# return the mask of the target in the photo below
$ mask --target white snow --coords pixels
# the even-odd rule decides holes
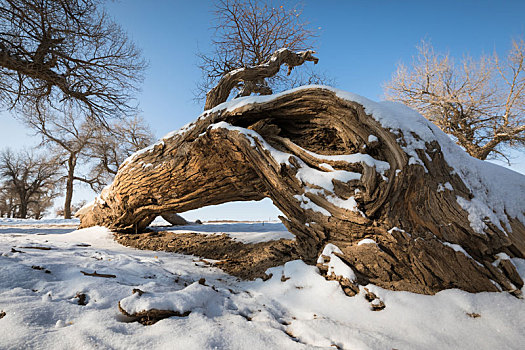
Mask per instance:
[[[501,261],[502,260],[507,260],[512,261],[510,257],[505,253],[501,252],[501,253],[496,254],[496,259],[492,264],[492,265],[497,267]]]
[[[365,244],[372,244],[377,245],[377,243],[372,239],[362,239],[362,240],[358,242],[358,246]]]
[[[465,251],[465,250],[461,245],[455,244],[448,242],[442,242],[442,244],[451,248],[455,251],[457,252],[461,252],[463,254],[467,257],[473,260],[478,265],[483,267],[484,265],[479,262],[473,258],[470,254]],[[505,253],[500,253],[503,254]]]
[[[337,170],[329,172],[321,171],[305,166],[298,169],[296,176],[303,184],[318,186],[331,192],[335,191],[334,190],[333,180],[337,180],[345,183],[352,180],[358,180],[361,178],[361,174],[348,171],[341,170]]]
[[[178,291],[161,293],[148,292],[143,294],[135,293],[130,296],[125,298],[120,301],[120,307],[130,314],[134,314],[153,309],[174,311],[182,314],[188,311],[192,311],[197,308],[202,308],[206,307],[208,303],[217,303],[217,293],[210,287],[199,284],[199,282],[195,282],[186,287]]]
[[[354,297],[346,297],[337,282],[324,280],[315,266],[309,266],[300,261],[293,261],[267,271],[274,276],[266,281],[240,281],[189,256],[151,251],[142,251],[124,247],[113,241],[109,232],[102,227],[44,235],[31,233],[33,229],[54,229],[52,225],[6,225],[0,233],[0,311],[7,313],[0,321],[0,349],[174,349],[277,349],[334,348],[334,344],[343,349],[440,349],[449,348],[472,349],[521,349],[525,341],[525,323],[521,321],[525,312],[525,302],[506,293],[486,293],[472,294],[458,290],[447,290],[432,296],[385,290],[373,285],[365,286],[385,303],[386,309],[377,312],[371,311],[363,291]],[[130,310],[164,307],[192,312],[186,317],[173,317],[162,320],[151,326],[143,326],[122,315],[118,309],[119,301]],[[117,278],[100,278],[84,276],[80,271],[114,274]],[[525,278],[525,259],[512,259],[519,273]],[[87,305],[79,306],[75,295],[80,292],[87,295]],[[337,261],[335,245],[325,249],[331,260]],[[27,246],[45,246],[53,249],[45,251],[21,248]],[[134,287],[146,292],[140,296],[131,292]],[[52,272],[48,273],[30,267],[40,266]],[[204,277],[206,286],[194,283]],[[471,318],[466,313],[477,313],[481,317]],[[336,263],[333,268],[338,274],[342,273]],[[12,248],[25,253],[11,252]]]
[[[289,164],[289,160],[290,154],[280,151],[276,149],[270,145],[256,132],[252,130],[244,128],[233,126],[231,124],[224,122],[219,122],[208,127],[211,129],[216,129],[220,128],[238,132],[244,135],[250,139],[251,145],[252,147],[256,147],[255,140],[256,140],[262,145],[263,149],[268,150],[271,154],[274,159],[280,164]]]
[[[326,216],[331,216],[331,213],[327,210],[311,201],[307,196],[303,195],[294,195],[294,199],[295,197],[300,203],[300,207],[307,210],[309,209],[320,213]]]
[[[485,217],[488,217],[493,224],[497,226],[500,230],[505,231],[501,225],[499,217],[484,203],[478,199],[474,198],[470,201],[460,196],[456,197],[458,203],[464,210],[468,212],[468,218],[471,226],[474,231],[480,234],[484,234],[484,231],[487,227],[484,221]],[[508,221],[505,216],[505,218],[501,218],[503,221],[508,223]],[[511,231],[510,225],[507,230]]]
[[[60,219],[56,218],[50,219],[43,219],[39,220],[33,219],[6,218],[0,218],[0,227],[4,226],[23,225],[21,226],[30,225],[36,225],[41,226],[46,225],[69,226],[79,226],[80,220],[76,218],[70,219]]]
[[[342,251],[338,247],[333,244],[327,244],[324,248],[322,252],[317,261],[317,263],[325,264],[328,266],[328,270],[327,274],[329,275],[333,274],[337,276],[341,276],[350,280],[351,281],[356,281],[356,276],[353,270],[346,264],[337,256],[334,254],[337,253],[342,254]],[[329,258],[325,260],[325,256]]]
[[[323,155],[312,152],[302,148],[298,147],[303,151],[316,158],[322,160],[336,161],[340,161],[352,164],[353,163],[360,163],[365,164],[371,167],[375,167],[378,172],[382,174],[383,173],[390,168],[390,164],[388,162],[377,160],[369,155],[360,153],[351,154],[333,155]]]
[[[452,185],[448,182],[444,183],[446,184],[438,184],[438,187],[437,192],[444,192],[446,188],[446,190],[453,191],[453,189]]]
[[[188,225],[164,227],[151,227],[157,230],[167,231],[177,233],[194,233],[208,235],[216,235],[225,234],[235,240],[245,243],[255,243],[283,239],[295,239],[295,236],[288,231],[282,223],[206,223],[199,225]]]

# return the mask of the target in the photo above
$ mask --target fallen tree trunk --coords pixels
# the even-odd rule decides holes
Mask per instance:
[[[122,165],[112,185],[104,191],[93,205],[80,211],[81,227],[103,225],[115,231],[140,232],[158,215],[164,212],[183,212],[205,206],[234,201],[252,201],[269,197],[284,215],[281,220],[296,237],[297,250],[304,261],[313,264],[328,242],[336,245],[342,252],[335,254],[355,272],[354,282],[362,285],[373,283],[385,288],[431,294],[451,287],[473,292],[506,290],[518,293],[523,283],[509,257],[525,257],[524,195],[525,177],[506,169],[471,158],[430,122],[407,108],[387,103],[378,104],[360,97],[322,87],[307,87],[272,96],[239,98],[206,111],[192,124],[165,137],[157,143],[135,154]]]

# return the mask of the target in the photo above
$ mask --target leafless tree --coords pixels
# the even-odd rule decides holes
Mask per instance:
[[[86,114],[103,118],[110,116],[125,114],[132,108],[132,95],[138,82],[142,81],[142,74],[145,64],[140,52],[128,38],[126,34],[103,10],[103,0],[0,0],[0,102],[4,107],[13,108],[27,103],[45,104],[49,107],[61,109],[65,106],[75,106],[84,110]]]
[[[78,202],[71,205],[71,209],[70,209],[72,217],[73,216],[74,216],[78,210],[79,210],[88,203],[87,202],[86,200],[82,200]],[[62,206],[62,208],[58,208],[55,212],[56,216],[64,216],[64,209]]]
[[[68,219],[71,218],[71,204],[73,196],[74,186],[74,181],[80,181],[89,184],[92,188],[100,184],[100,179],[83,177],[78,174],[78,165],[87,163],[89,159],[88,148],[94,141],[97,130],[104,126],[95,119],[83,118],[80,110],[75,111],[69,108],[64,114],[53,110],[42,107],[30,110],[26,109],[20,118],[25,123],[41,137],[41,146],[45,146],[56,158],[62,169],[66,169],[63,178],[65,185],[65,189],[64,218]]]
[[[0,153],[0,176],[3,180],[4,187],[16,195],[16,209],[12,209],[15,213],[15,217],[24,218],[31,216],[40,218],[44,210],[43,203],[50,207],[52,200],[56,195],[55,188],[58,181],[58,165],[52,160],[42,157],[38,157],[33,154],[28,152],[24,152],[16,154],[7,149]]]
[[[65,219],[71,218],[72,212],[71,207],[75,182],[87,183],[93,190],[98,191],[107,184],[116,172],[121,161],[131,153],[146,146],[153,138],[144,120],[138,117],[119,119],[102,123],[97,119],[82,116],[82,110],[76,110],[68,109],[64,114],[41,106],[31,110],[25,109],[19,118],[42,138],[41,146],[45,146],[54,156],[65,171],[63,178],[65,185],[65,197],[63,213]]]
[[[435,53],[431,45],[424,42],[418,48],[418,55],[410,68],[400,64],[391,81],[384,86],[387,99],[401,102],[417,110],[447,133],[451,134],[459,144],[472,156],[481,159],[502,157],[508,160],[507,152],[510,147],[525,147],[525,42],[521,40],[512,42],[512,47],[503,61],[496,55],[481,57],[478,61],[467,56],[457,65],[449,55]]]
[[[3,181],[0,185],[0,217],[6,217],[10,218],[14,217],[16,212],[17,206],[16,192],[13,190],[13,186],[7,181]]]
[[[203,79],[197,88],[197,98],[203,98],[208,91],[217,84],[218,80],[226,74],[239,68],[255,66],[263,64],[280,48],[287,48],[292,51],[299,51],[312,49],[316,35],[314,30],[309,27],[309,23],[303,17],[301,8],[297,6],[288,9],[283,5],[276,5],[272,0],[217,0],[215,4],[214,12],[212,44],[213,52],[208,54],[198,53]],[[289,77],[285,74],[280,74],[259,83],[270,92],[284,89],[306,83],[322,83],[328,80],[325,74],[312,71],[305,74]]]
[[[96,177],[102,179],[107,183],[116,175],[118,169],[125,159],[135,152],[140,150],[153,143],[155,138],[148,125],[143,118],[138,115],[134,117],[121,120],[115,120],[110,124],[109,128],[99,128],[96,133],[94,142],[90,145],[90,156],[95,162],[91,172],[91,177]]]

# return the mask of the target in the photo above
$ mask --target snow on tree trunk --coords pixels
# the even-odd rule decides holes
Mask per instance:
[[[340,249],[333,253],[352,270],[351,283],[363,285],[373,283],[384,288],[430,294],[448,288],[459,288],[472,292],[505,290],[518,293],[523,283],[509,257],[525,258],[525,177],[506,169],[470,157],[435,126],[415,112],[403,106],[389,102],[375,103],[359,96],[325,87],[308,86],[276,95],[240,98],[206,111],[193,123],[166,136],[155,144],[131,156],[121,167],[112,185],[104,190],[92,206],[84,208],[79,214],[82,227],[101,225],[116,231],[140,232],[158,215],[165,212],[181,212],[232,201],[251,201],[269,197],[285,216],[280,219],[296,237],[297,250],[305,262],[314,264],[329,242]]]

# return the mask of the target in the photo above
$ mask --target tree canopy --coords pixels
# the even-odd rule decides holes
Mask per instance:
[[[146,65],[141,53],[129,39],[124,31],[107,15],[102,6],[105,1],[99,0],[0,0],[0,102],[4,107],[12,108],[28,103],[45,104],[60,110],[66,105],[74,105],[80,108],[87,114],[103,118],[127,113],[133,107],[132,98],[138,82],[142,81],[142,72]]]
[[[440,127],[443,131],[452,135],[458,143],[471,155],[480,159],[503,157],[507,159],[508,147],[522,148],[525,144],[525,42],[521,41],[512,41],[512,46],[504,60],[495,55],[482,57],[477,60],[467,57],[457,63],[447,54],[436,53],[430,44],[424,42],[418,49],[418,54],[410,68],[400,63],[390,82],[385,85],[386,98],[391,100],[401,102],[417,110]]]

